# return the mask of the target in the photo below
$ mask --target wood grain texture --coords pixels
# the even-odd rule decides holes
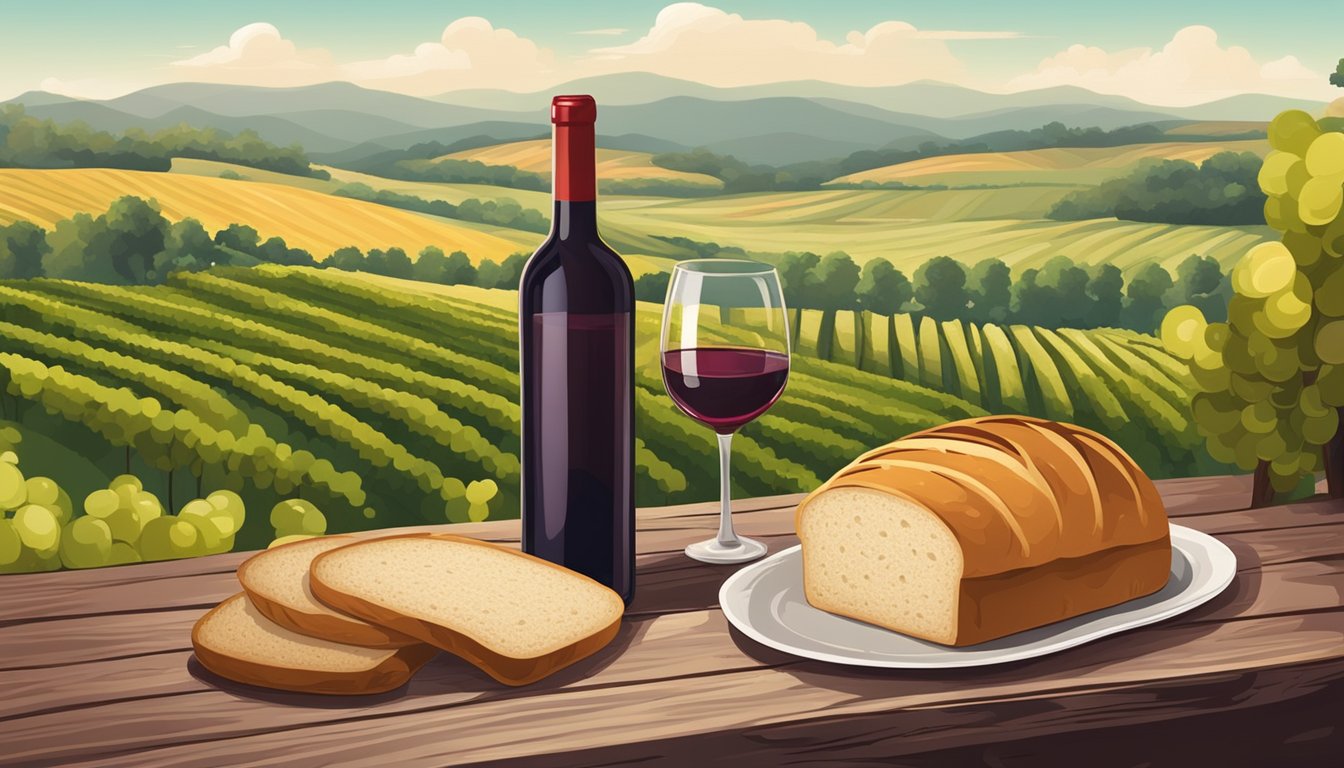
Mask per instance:
[[[1166,480],[1158,484],[1173,519],[1221,538],[1237,554],[1239,574],[1230,589],[1212,602],[1176,619],[1048,657],[999,667],[931,672],[860,670],[802,660],[761,647],[730,628],[717,608],[717,589],[732,570],[693,563],[679,551],[717,525],[715,504],[686,505],[639,511],[638,593],[616,640],[603,652],[534,686],[507,689],[458,659],[440,655],[397,692],[345,701],[252,689],[219,680],[191,660],[189,627],[212,603],[238,590],[232,571],[247,554],[83,572],[4,577],[0,620],[0,720],[7,738],[0,765],[449,765],[526,759],[529,765],[619,764],[629,762],[829,765],[841,760],[903,764],[1050,764],[1057,745],[1115,743],[1118,750],[1096,752],[1117,765],[1187,754],[1178,747],[1135,748],[1132,743],[1188,723],[1195,733],[1217,734],[1223,723],[1264,721],[1265,731],[1295,745],[1280,754],[1304,760],[1339,746],[1344,730],[1313,719],[1312,702],[1344,703],[1344,501],[1332,499],[1247,511],[1249,477]],[[739,530],[766,540],[773,552],[792,545],[794,496],[737,501]],[[517,544],[516,520],[430,528]]]

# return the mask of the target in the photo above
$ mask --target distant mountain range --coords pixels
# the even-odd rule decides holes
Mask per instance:
[[[993,94],[941,83],[921,82],[892,87],[866,88],[807,81],[723,89],[645,73],[625,73],[575,81],[544,92],[458,91],[426,99],[335,82],[296,88],[269,88],[193,83],[156,86],[104,101],[81,100],[38,91],[12,98],[33,115],[63,121],[81,120],[100,130],[157,129],[182,123],[234,132],[251,128],[274,144],[300,144],[317,160],[327,162],[350,161],[428,141],[450,144],[482,135],[502,141],[542,136],[549,132],[547,113],[551,93],[592,93],[600,103],[599,128],[604,146],[660,151],[702,146],[750,161],[777,164],[842,156],[857,150],[887,147],[907,148],[935,139],[962,139],[998,130],[1031,129],[1056,120],[1070,126],[1112,128],[1149,122],[1267,120],[1287,107],[1320,111],[1323,104],[1267,95],[1244,95],[1187,108],[1154,107],[1123,97],[1094,93],[1080,88],[1061,87],[1011,94]]]

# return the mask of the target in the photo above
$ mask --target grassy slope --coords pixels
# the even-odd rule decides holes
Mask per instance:
[[[644,152],[598,148],[596,152],[597,178],[605,180],[653,179],[684,182],[701,186],[718,188],[723,186],[720,180],[709,175],[677,171],[655,166],[651,161],[652,155]],[[472,160],[488,165],[510,166],[549,177],[552,163],[551,143],[549,139],[505,143],[453,153],[438,159]]]
[[[603,220],[616,228],[743,246],[749,250],[772,252],[807,249],[821,254],[843,249],[860,262],[883,257],[908,273],[933,256],[950,255],[970,264],[987,257],[1000,257],[1012,266],[1038,266],[1054,255],[1065,254],[1082,263],[1110,262],[1127,271],[1154,260],[1170,268],[1193,253],[1209,255],[1228,265],[1251,246],[1272,236],[1269,228],[1194,226],[1126,222],[1104,219],[1075,222],[1059,222],[1036,219],[1061,191],[1057,188],[1030,189],[919,191],[851,190],[753,195],[656,202],[619,198],[607,203]],[[988,218],[977,218],[981,210]]]
[[[489,257],[499,260],[534,243],[537,236],[515,230],[445,219],[330,195],[285,183],[229,180],[182,174],[96,169],[43,170],[1,169],[0,174],[0,223],[23,218],[47,227],[78,212],[102,213],[118,196],[131,195],[155,199],[168,219],[197,218],[211,231],[238,221],[254,226],[264,237],[279,235],[291,245],[304,248],[320,259],[339,247],[351,245],[366,248],[398,246],[413,254],[430,244],[449,250],[463,249],[477,259]]]
[[[1123,174],[1143,160],[1156,159],[1178,159],[1198,163],[1221,151],[1249,151],[1264,156],[1269,150],[1268,143],[1262,139],[1218,142],[1179,142],[1144,144],[1105,148],[1056,148],[1010,152],[947,155],[916,160],[852,174],[833,180],[842,183],[885,182],[932,185],[1020,184],[1024,183],[1093,184]]]

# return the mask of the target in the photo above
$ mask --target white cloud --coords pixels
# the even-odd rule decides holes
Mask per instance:
[[[241,27],[231,35],[227,44],[189,58],[172,62],[174,67],[191,72],[191,77],[212,81],[253,83],[267,85],[296,85],[330,79],[334,67],[330,53],[322,49],[300,49],[293,41],[283,37],[274,25],[262,21]]]
[[[625,28],[601,28],[597,29],[583,30],[573,33],[578,35],[599,36],[617,36],[630,31]]]
[[[1261,63],[1245,47],[1219,44],[1217,33],[1209,27],[1196,25],[1180,29],[1159,52],[1145,47],[1111,52],[1078,43],[1042,61],[1035,71],[1011,78],[1006,89],[1016,91],[1063,85],[1080,86],[1097,92],[1128,96],[1147,103],[1165,106],[1187,106],[1249,92],[1325,100],[1331,95],[1324,75],[1310,70],[1292,55]]]
[[[411,55],[397,55],[384,59],[351,63],[340,68],[347,78],[356,82],[418,95],[431,95],[464,88],[499,88],[511,90],[528,90],[545,87],[553,78],[553,56],[550,51],[506,28],[496,28],[486,19],[479,17],[464,17],[454,21],[445,28],[437,41],[420,43]]]
[[[677,3],[663,8],[649,31],[631,44],[593,49],[587,65],[602,71],[639,70],[721,86],[731,86],[804,79],[858,85],[890,85],[925,79],[952,81],[964,79],[964,66],[946,47],[945,40],[1013,37],[1011,32],[922,31],[903,21],[882,21],[866,31],[851,31],[842,43],[824,39],[807,23],[778,19],[751,19],[698,3]]]

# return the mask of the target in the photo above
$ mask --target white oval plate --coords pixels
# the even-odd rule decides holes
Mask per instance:
[[[1236,558],[1230,549],[1210,535],[1180,525],[1169,526],[1173,550],[1171,577],[1165,587],[1156,593],[1107,608],[973,646],[955,648],[921,640],[866,623],[821,611],[808,604],[803,591],[801,544],[737,571],[721,586],[719,603],[730,623],[750,638],[774,649],[812,659],[850,665],[891,668],[947,668],[996,664],[1038,657],[1070,648],[1113,634],[1173,617],[1211,600],[1230,584],[1236,573]]]

